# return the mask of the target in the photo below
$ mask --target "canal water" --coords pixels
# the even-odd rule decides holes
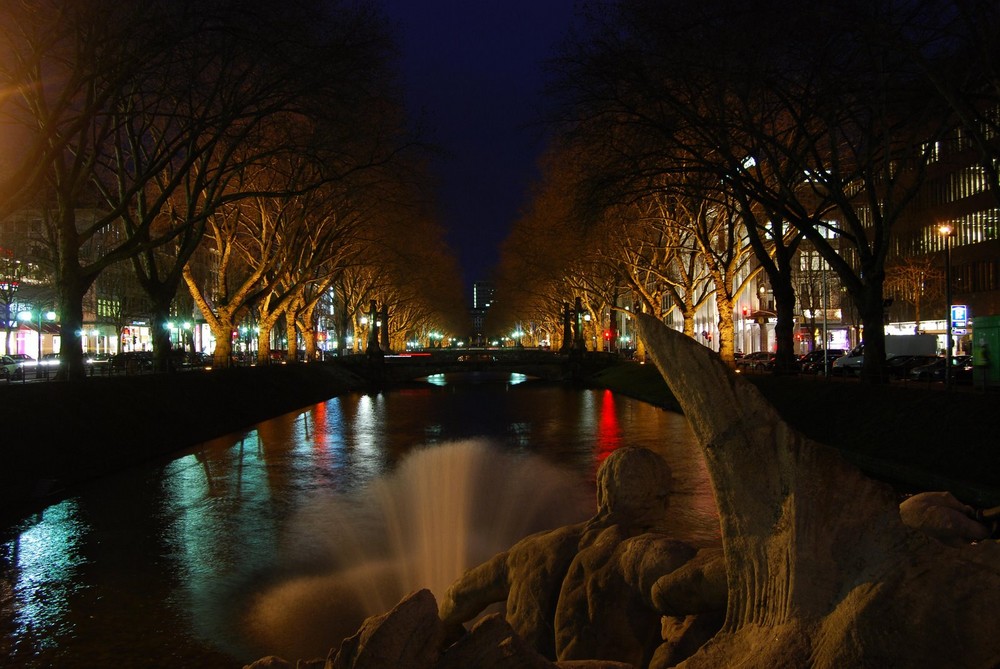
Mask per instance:
[[[582,520],[594,514],[593,482],[600,461],[620,446],[644,446],[662,454],[671,468],[671,533],[701,544],[718,540],[718,519],[704,464],[684,417],[607,391],[579,389],[512,376],[493,376],[435,377],[411,387],[375,395],[348,394],[263,423],[248,431],[208,442],[174,458],[100,480],[74,496],[0,530],[0,666],[13,668],[126,666],[143,667],[238,667],[266,654],[290,658],[322,656],[369,613],[384,610],[412,590],[426,586],[438,595],[457,575],[531,532]]]

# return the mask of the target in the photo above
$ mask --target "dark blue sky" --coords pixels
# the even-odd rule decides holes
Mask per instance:
[[[544,82],[543,60],[556,54],[557,44],[566,36],[572,23],[574,0],[381,0],[401,40],[403,75],[406,83],[407,101],[414,114],[422,114],[431,130],[431,138],[447,152],[436,170],[441,183],[440,209],[449,244],[457,254],[468,289],[473,280],[486,279],[499,258],[499,247],[526,200],[526,190],[536,176],[535,163],[542,147],[539,123],[543,101],[540,90]]]

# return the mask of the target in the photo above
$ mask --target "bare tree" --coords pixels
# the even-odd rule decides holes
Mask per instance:
[[[176,242],[176,252],[169,264],[150,253],[135,258],[137,273],[162,315],[176,291],[185,264],[201,241],[206,221],[219,207],[244,197],[296,197],[325,183],[340,182],[354,172],[387,161],[399,148],[395,108],[386,92],[390,78],[386,68],[389,43],[378,16],[360,8],[347,8],[304,1],[280,8],[260,2],[219,20],[227,30],[210,30],[193,51],[202,57],[188,59],[194,71],[179,79],[187,83],[166,104],[184,103],[179,117],[187,123],[182,134],[190,143],[182,154],[184,160],[169,163],[146,192],[155,191],[160,207],[138,201],[134,211],[160,217],[159,234]],[[266,164],[297,163],[314,165],[310,181],[298,177],[291,192],[246,191],[230,187],[239,172]],[[129,138],[130,146],[142,147],[147,131]],[[152,118],[175,118],[156,106]],[[168,213],[162,207],[164,195],[170,198]],[[269,328],[274,322],[268,317],[259,322]],[[282,282],[270,281],[272,289]]]
[[[906,304],[912,305],[914,312],[915,330],[919,331],[921,322],[922,308],[927,301],[933,302],[942,298],[945,274],[933,257],[924,255],[899,258],[886,266],[886,294]]]
[[[266,288],[257,306],[259,332],[258,347],[258,363],[266,363],[268,359],[270,335],[280,317],[285,316],[288,362],[296,360],[296,322],[306,315],[297,313],[315,306],[315,302],[345,265],[360,251],[359,230],[363,223],[362,215],[339,190],[329,186],[318,190],[281,200],[285,216],[291,217],[287,224],[276,231],[279,236],[278,260],[272,263],[265,277]],[[311,288],[312,299],[307,300],[307,288]]]
[[[133,190],[124,190],[107,208],[95,209],[94,179],[109,159],[107,150],[121,128],[122,118],[116,113],[134,82],[169,61],[176,38],[170,3],[123,5],[102,0],[61,1],[43,0],[36,2],[5,2],[0,10],[0,84],[17,94],[0,98],[0,112],[13,122],[23,148],[22,159],[0,182],[4,212],[34,204],[52,210],[47,231],[53,255],[54,276],[60,295],[61,352],[65,363],[62,371],[70,378],[83,378],[84,370],[80,335],[83,323],[83,298],[101,271],[141,250],[150,241],[140,236],[119,236],[117,227]],[[85,253],[82,248],[97,240],[102,254]],[[77,215],[83,210],[90,212],[85,219]]]
[[[278,6],[268,2],[161,0],[124,6],[104,0],[5,2],[0,19],[0,82],[20,95],[3,97],[1,111],[23,127],[24,160],[2,179],[3,205],[11,208],[35,201],[43,191],[55,201],[50,231],[61,298],[63,348],[69,376],[80,377],[83,368],[78,334],[82,321],[82,297],[103,268],[134,257],[137,273],[153,303],[155,349],[163,349],[168,336],[162,327],[184,266],[202,239],[205,222],[226,202],[248,195],[232,187],[233,175],[269,154],[299,152],[315,155],[324,167],[324,179],[336,179],[357,168],[385,160],[398,149],[399,122],[387,75],[389,43],[382,19],[369,8],[299,0]],[[293,143],[257,143],[275,122],[287,126],[292,118],[300,129]],[[101,203],[100,215],[85,223],[75,216],[83,204]],[[103,255],[83,257],[80,247],[94,237],[102,237]],[[174,261],[156,250],[167,245]]]
[[[599,37],[584,43],[561,63],[573,106],[573,129],[614,134],[614,150],[603,180],[631,187],[674,169],[701,169],[725,184],[746,219],[757,207],[761,213],[746,225],[759,262],[767,272],[781,312],[793,314],[794,302],[790,257],[796,239],[783,233],[791,225],[824,256],[859,309],[871,355],[865,355],[865,378],[883,381],[884,338],[882,316],[884,268],[894,227],[922,184],[928,158],[926,144],[942,134],[948,119],[939,106],[924,103],[928,89],[906,58],[887,47],[879,33],[904,30],[910,17],[904,4],[886,0],[834,7],[778,1],[761,4],[631,1],[594,18]],[[758,243],[753,236],[768,227],[780,233]],[[791,322],[786,316],[783,338],[790,349]]]
[[[542,160],[542,182],[537,185],[525,214],[515,222],[512,232],[504,242],[497,280],[498,290],[497,299],[488,316],[489,327],[495,332],[508,331],[519,321],[529,320],[552,324],[562,340],[562,316],[565,305],[580,297],[591,318],[588,340],[594,335],[604,311],[613,304],[614,297],[624,281],[621,257],[611,253],[609,239],[615,234],[611,227],[597,225],[597,210],[582,202],[578,191],[577,148],[554,143]]]

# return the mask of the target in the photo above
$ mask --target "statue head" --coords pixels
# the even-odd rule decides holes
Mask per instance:
[[[670,468],[661,456],[647,449],[635,447],[625,447],[614,451],[602,464],[597,475],[597,491],[598,515],[612,514],[636,521],[649,517],[654,521],[663,515],[667,505],[671,475]]]

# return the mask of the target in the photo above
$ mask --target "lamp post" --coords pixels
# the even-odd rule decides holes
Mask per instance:
[[[760,350],[766,352],[769,350],[768,335],[766,326],[767,320],[763,313],[765,309],[765,301],[767,290],[766,284],[761,283],[758,288],[758,317],[756,319],[760,329]]]
[[[827,265],[825,258],[820,258],[822,271],[822,295],[823,317],[822,321],[823,345],[823,377],[829,376],[829,369],[828,348],[829,344],[828,327],[828,306]]]
[[[951,245],[955,230],[951,224],[944,223],[938,226],[938,231],[945,239],[945,283],[946,315],[946,348],[944,378],[945,387],[950,389],[951,381],[951,362],[953,346],[952,317],[952,306],[951,255]]]

